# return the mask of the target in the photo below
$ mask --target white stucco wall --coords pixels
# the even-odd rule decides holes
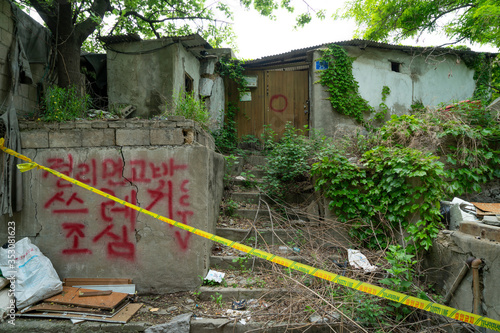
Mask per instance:
[[[355,58],[353,65],[353,74],[359,85],[360,95],[373,107],[377,110],[382,102],[382,88],[387,85],[391,91],[385,102],[390,110],[388,115],[408,113],[413,103],[421,102],[426,106],[437,106],[442,103],[467,99],[471,97],[475,88],[475,83],[473,79],[474,71],[470,69],[455,55],[450,54],[442,56],[413,55],[399,50],[373,48],[369,47],[362,49],[358,47],[349,46],[345,48],[349,55]],[[316,68],[316,62],[321,56],[321,50],[314,50],[312,56],[311,73],[313,85],[311,89],[311,115],[310,119],[311,127],[323,130],[326,135],[332,136],[345,131],[352,132],[358,128],[358,124],[352,119],[332,110],[330,103],[327,99],[329,95],[319,83],[319,73]],[[400,72],[396,72],[391,69],[391,62],[400,63]],[[370,115],[365,115],[366,120]]]

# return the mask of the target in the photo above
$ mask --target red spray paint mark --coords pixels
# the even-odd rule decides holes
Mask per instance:
[[[281,112],[285,111],[288,105],[288,102],[287,97],[281,94],[276,94],[278,95],[273,95],[270,100],[269,105],[270,109],[275,112]],[[284,101],[285,106],[283,108],[279,109],[273,107],[273,103],[277,100],[282,98]]]

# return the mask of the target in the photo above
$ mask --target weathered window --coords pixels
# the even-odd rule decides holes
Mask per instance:
[[[395,72],[400,72],[400,69],[401,63],[391,61],[391,70]]]

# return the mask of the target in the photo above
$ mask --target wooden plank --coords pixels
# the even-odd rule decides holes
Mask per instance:
[[[65,278],[64,280],[63,278],[64,286],[66,286],[71,287],[75,285],[107,285],[128,284],[132,284],[132,279],[120,278]]]
[[[103,290],[101,291],[95,291],[83,292],[79,292],[78,297],[85,297],[100,296],[111,295],[113,291],[109,290]]]
[[[86,307],[98,308],[102,309],[111,310],[117,307],[121,303],[128,297],[128,293],[118,293],[114,292],[109,295],[88,297],[84,297],[82,298],[78,297],[80,292],[91,292],[96,290],[68,287],[64,286],[62,293],[49,298],[45,300],[45,302]]]
[[[88,308],[73,306],[59,304],[47,303],[41,303],[22,309],[19,313],[48,312],[70,313],[79,314],[90,315],[102,317],[111,317],[115,315],[122,308],[127,305],[126,303],[111,311],[93,308]]]
[[[104,322],[115,323],[120,323],[124,324],[128,322],[137,311],[142,307],[143,303],[132,303],[125,306],[112,317],[106,318],[95,316],[83,314],[63,313],[48,313],[38,314],[28,313],[24,314],[20,313],[16,313],[16,316],[23,317],[46,318],[67,319],[84,320]]]

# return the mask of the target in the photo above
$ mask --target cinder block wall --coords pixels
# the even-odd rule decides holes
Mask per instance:
[[[0,112],[4,112],[5,102],[10,92],[11,82],[10,67],[8,63],[8,56],[13,39],[14,27],[14,23],[12,19],[12,12],[10,4],[7,0],[0,0]]]
[[[182,117],[173,117],[168,121],[133,120],[129,121],[82,121],[63,123],[20,122],[22,153],[38,163],[68,175],[86,184],[160,215],[214,233],[223,188],[224,158],[213,150],[213,139],[193,122]],[[23,174],[24,209],[12,218],[4,216],[0,233],[0,243],[7,241],[6,219],[16,221],[16,240],[28,236],[52,262],[61,279],[68,277],[112,277],[132,278],[140,293],[174,292],[193,289],[200,285],[199,276],[204,276],[209,268],[211,242],[124,206],[41,170],[35,169]]]
[[[15,40],[14,34],[15,26],[10,2],[7,0],[0,0],[0,113],[5,112],[8,105],[13,102],[19,117],[30,113],[34,111],[38,108],[37,91],[37,87],[36,83],[41,81],[45,68],[45,64],[30,64],[30,68],[33,76],[33,84],[20,84],[17,92],[12,99],[9,93],[12,88],[12,77],[10,65],[8,58],[11,48]],[[22,25],[22,22],[17,23]],[[28,17],[27,19],[32,19]]]

